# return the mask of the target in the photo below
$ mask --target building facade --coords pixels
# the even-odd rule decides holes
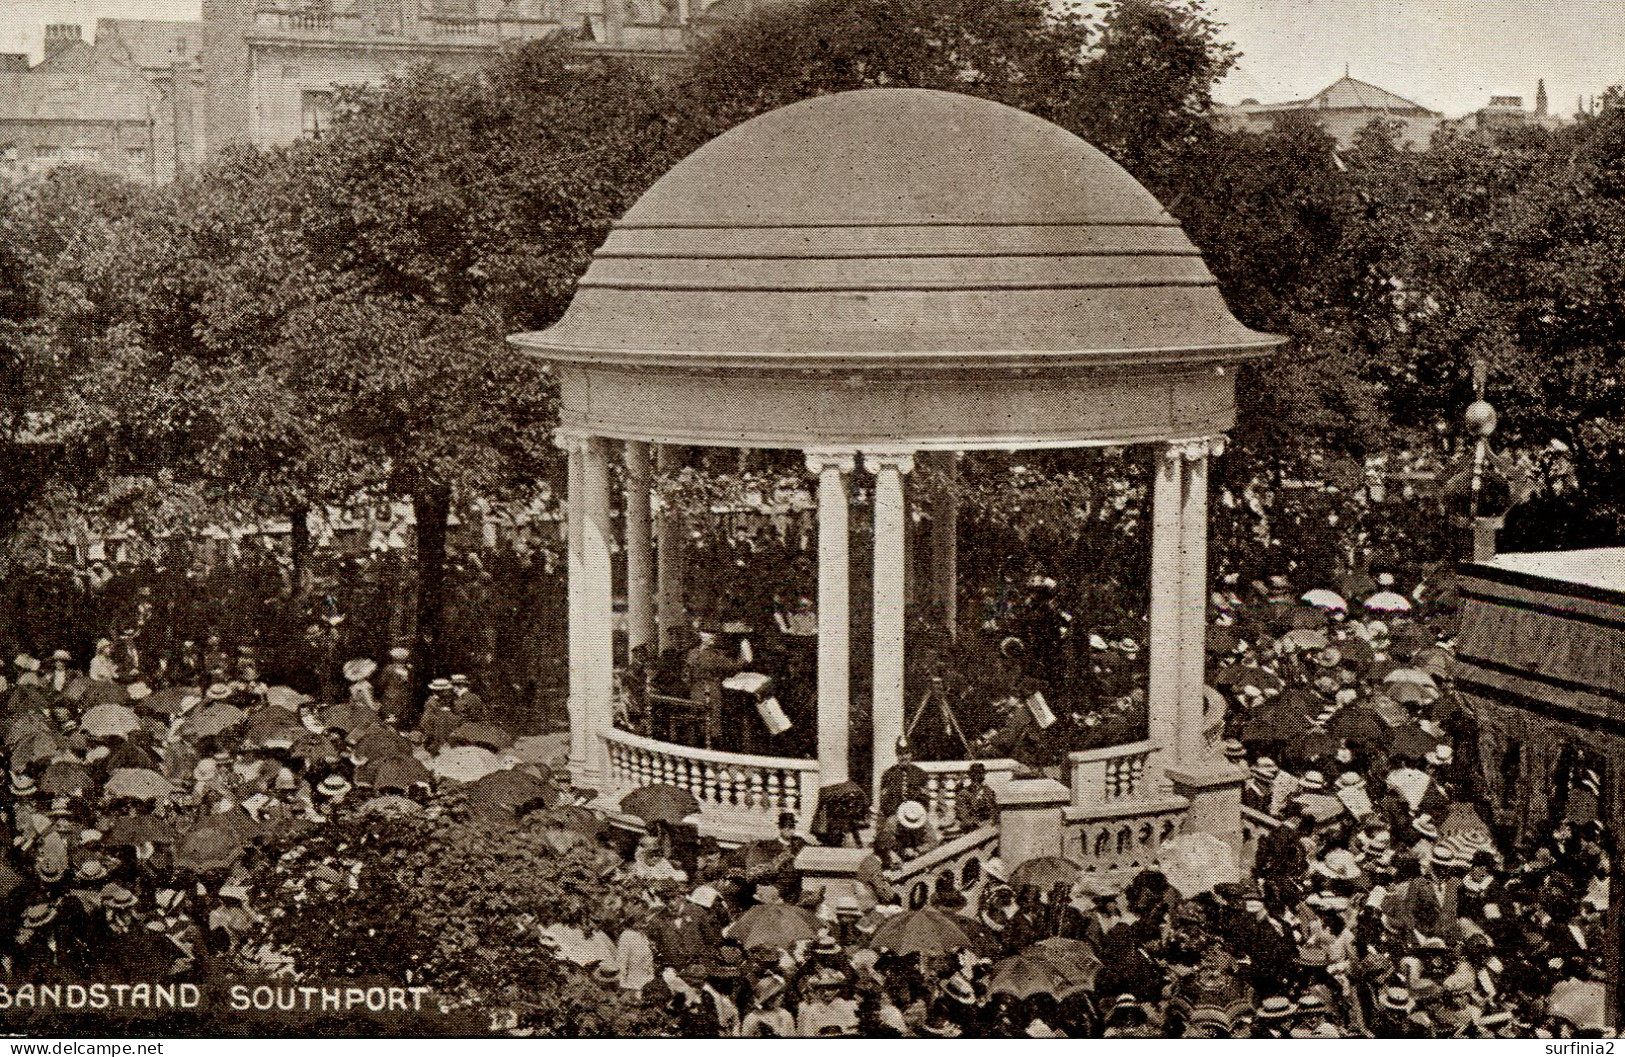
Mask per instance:
[[[0,175],[21,177],[70,162],[156,184],[197,168],[212,154],[232,144],[279,146],[321,131],[332,120],[334,95],[339,88],[376,84],[426,62],[460,73],[488,64],[504,45],[562,34],[583,54],[622,58],[659,67],[684,61],[704,0],[203,0],[201,22],[100,19],[94,45],[82,40],[79,25],[47,26],[46,58],[30,68],[24,55],[0,55]]]
[[[1397,126],[1396,145],[1403,149],[1424,150],[1429,148],[1433,134],[1444,119],[1444,115],[1380,87],[1346,75],[1308,99],[1269,104],[1247,99],[1238,105],[1216,105],[1213,110],[1213,120],[1230,129],[1258,132],[1269,132],[1285,115],[1305,115],[1322,127],[1344,149],[1353,147],[1360,132],[1379,119]]]

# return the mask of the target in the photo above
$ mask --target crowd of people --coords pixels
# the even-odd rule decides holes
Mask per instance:
[[[936,884],[927,907],[910,907],[894,873],[946,838],[924,808],[922,775],[905,741],[872,806],[861,787],[845,818],[827,809],[853,790],[826,789],[814,834],[784,814],[778,838],[724,849],[675,815],[646,811],[641,837],[625,829],[644,801],[606,805],[596,790],[573,789],[556,741],[508,733],[467,675],[435,676],[419,701],[407,649],[334,663],[302,690],[296,672],[265,672],[252,644],[229,650],[208,638],[150,685],[138,646],[112,635],[85,658],[66,650],[15,658],[6,715],[7,820],[13,835],[0,875],[12,934],[0,964],[5,979],[188,978],[249,959],[267,907],[254,881],[257,856],[287,837],[341,816],[426,803],[451,789],[487,798],[520,820],[566,808],[586,816],[589,851],[625,889],[589,927],[539,923],[535,939],[565,962],[658,1011],[668,1033],[687,1036],[1050,1037],[1562,1037],[1600,1034],[1611,844],[1597,816],[1601,777],[1581,754],[1549,827],[1526,833],[1506,828],[1480,789],[1472,704],[1451,686],[1448,599],[1380,578],[1301,593],[1283,580],[1213,597],[1209,704],[1216,750],[1246,772],[1243,798],[1261,832],[1250,875],[1194,877],[1151,869],[1129,876],[1085,874],[1062,858],[988,864],[976,885]],[[866,846],[876,855],[853,885],[820,888],[802,877],[799,854],[812,842]],[[966,832],[998,820],[996,799],[977,773],[950,826]],[[1027,640],[1000,634],[1004,673],[1022,687]],[[1106,702],[1135,701],[1133,669],[1107,660],[1096,678],[1119,678]],[[1088,653],[1127,659],[1134,644],[1077,631]],[[1034,742],[1053,726],[1030,699],[1045,689],[1015,694]]]

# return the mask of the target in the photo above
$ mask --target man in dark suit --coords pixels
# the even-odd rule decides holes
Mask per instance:
[[[708,630],[700,630],[700,644],[690,651],[686,658],[686,678],[690,699],[694,701],[703,719],[702,738],[705,747],[710,748],[719,743],[723,736],[723,679],[740,670],[741,666],[737,660],[728,656],[718,647],[717,634]]]

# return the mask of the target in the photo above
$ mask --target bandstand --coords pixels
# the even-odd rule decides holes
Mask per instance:
[[[1203,689],[1208,469],[1234,419],[1234,370],[1282,341],[1244,328],[1230,313],[1199,253],[1154,197],[1100,151],[1054,124],[1000,104],[949,92],[877,88],[826,96],[766,113],[718,137],[675,166],[612,227],[564,317],[550,329],[509,338],[519,350],[552,363],[561,388],[560,442],[569,454],[570,763],[576,782],[616,796],[638,785],[671,781],[696,793],[705,823],[724,836],[768,835],[781,808],[810,819],[819,788],[848,779],[852,605],[872,608],[872,700],[872,775],[890,767],[905,720],[905,485],[913,468],[931,459],[950,475],[957,452],[1142,444],[1159,450],[1154,496],[1148,741],[1119,754],[1075,754],[1066,820],[1077,832],[1102,812],[1162,811],[1148,841],[1165,834],[1169,821],[1239,839],[1237,772],[1208,749]],[[817,760],[746,756],[655,741],[613,727],[611,459],[624,459],[629,645],[654,643],[682,619],[673,529],[652,516],[651,469],[673,445],[801,450],[818,498]],[[873,597],[851,598],[848,497],[859,474],[873,495]],[[932,597],[951,614],[956,578],[951,495],[934,512]],[[963,764],[933,764],[933,810],[947,810]],[[1045,800],[1047,789],[1010,796],[1013,807]]]

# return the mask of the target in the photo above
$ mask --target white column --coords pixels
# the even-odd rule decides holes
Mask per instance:
[[[855,470],[854,452],[806,452],[807,467],[819,478],[818,499],[818,671],[817,738],[821,785],[830,785],[849,779],[850,619],[849,499],[846,476]]]
[[[585,699],[582,676],[586,669],[583,659],[585,623],[582,617],[582,560],[584,541],[583,440],[576,436],[560,432],[555,434],[555,443],[567,452],[567,567],[568,713],[570,728],[570,746],[569,759],[572,775],[581,776],[586,772],[588,756],[587,745],[588,729],[583,706]]]
[[[941,475],[941,487],[934,499],[932,514],[932,598],[938,614],[951,638],[957,638],[957,554],[958,462],[956,453],[944,452],[937,455],[937,465]]]
[[[628,607],[628,655],[641,646],[650,645],[654,637],[654,616],[652,600],[653,579],[651,533],[650,472],[650,445],[646,442],[630,441],[625,444],[624,458],[626,469],[626,520]]]
[[[657,525],[657,597],[659,637],[659,650],[663,652],[681,641],[677,636],[678,630],[687,623],[684,602],[684,544],[680,519],[670,510],[662,506]],[[681,451],[672,445],[660,444],[656,450],[657,469],[662,473],[672,472],[679,468]]]
[[[1223,452],[1223,437],[1193,439],[1179,447],[1184,463],[1182,492],[1180,565],[1182,576],[1180,599],[1180,727],[1178,735],[1179,765],[1187,770],[1212,764],[1214,755],[1205,735],[1208,724],[1205,714],[1205,642],[1207,598],[1208,458]]]
[[[904,732],[905,712],[904,687],[905,665],[904,661],[906,604],[905,600],[904,539],[907,513],[903,490],[903,476],[914,468],[912,454],[888,453],[865,453],[865,467],[875,478],[873,509],[873,664],[872,679],[873,779],[877,784],[883,772],[895,763],[895,743]]]
[[[1152,502],[1152,540],[1148,700],[1148,737],[1157,754],[1152,765],[1164,769],[1178,766],[1181,668],[1180,609],[1184,580],[1181,557],[1182,454],[1178,447],[1166,444],[1157,453]]]
[[[585,439],[582,454],[582,527],[580,621],[582,714],[587,733],[584,777],[601,789],[607,778],[607,748],[604,738],[613,725],[613,603],[611,569],[611,546],[612,532],[607,441],[594,437]]]

